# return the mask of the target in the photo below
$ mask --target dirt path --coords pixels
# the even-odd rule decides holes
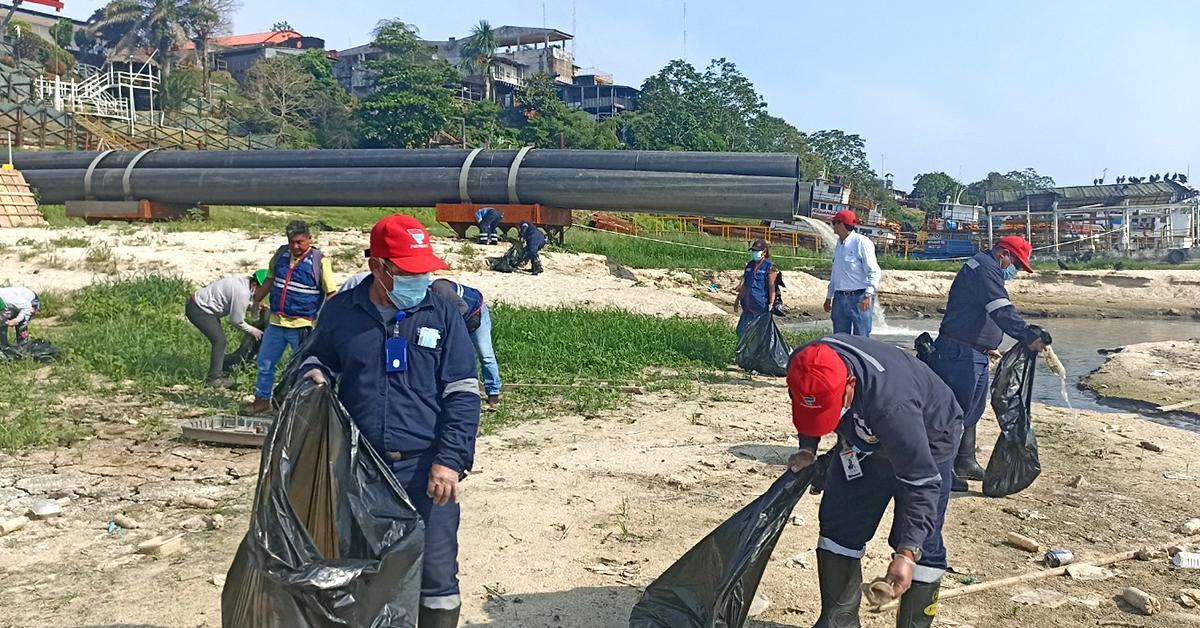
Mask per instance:
[[[785,393],[779,381],[734,378],[727,383],[700,386],[698,394],[657,393],[634,397],[626,408],[592,418],[568,416],[520,426],[480,439],[477,469],[465,484],[462,553],[464,625],[606,627],[623,625],[640,589],[707,532],[763,491],[780,473],[793,446]],[[219,626],[219,582],[246,527],[258,450],[211,448],[176,439],[147,441],[125,418],[159,412],[172,426],[182,422],[178,408],[128,408],[119,413],[92,408],[102,435],[75,449],[31,452],[2,460],[0,506],[16,515],[36,496],[72,496],[64,517],[50,522],[35,522],[0,542],[0,589],[7,603],[0,610],[0,625],[23,626],[131,624],[162,626]],[[1032,489],[1008,499],[987,499],[976,493],[953,499],[946,528],[952,564],[983,582],[1039,569],[1035,557],[1000,543],[1006,531],[1017,531],[1085,558],[1172,539],[1178,523],[1200,513],[1199,435],[1150,423],[1131,415],[1075,412],[1037,406],[1035,416],[1044,472]],[[1164,562],[1119,564],[1119,575],[1102,582],[1074,582],[1061,578],[943,603],[943,619],[984,626],[1094,625],[1096,621],[1136,621],[1111,598],[1131,583],[1162,598],[1169,612],[1200,620],[1200,612],[1186,611],[1168,600],[1179,587],[1200,585],[1200,572],[1176,571]],[[812,623],[818,606],[815,570],[787,566],[787,558],[803,554],[812,565],[818,499],[806,495],[796,511],[804,523],[788,527],[766,571],[761,591],[772,603],[754,626],[804,626]],[[217,499],[227,524],[221,529],[186,533],[187,551],[160,560],[132,553],[137,542],[206,512],[183,507],[175,501],[188,493]],[[1057,609],[1019,607],[1008,598],[1031,587],[1055,590],[1079,600]],[[885,527],[870,547],[864,570],[869,577],[882,573],[888,557]],[[108,532],[105,524],[120,511],[144,523],[142,530]],[[984,461],[997,430],[987,419],[981,431]],[[1143,439],[1166,447],[1162,454],[1137,447]],[[888,626],[890,617],[866,617],[864,626]],[[1076,475],[1085,478],[1081,489],[1067,486]]]

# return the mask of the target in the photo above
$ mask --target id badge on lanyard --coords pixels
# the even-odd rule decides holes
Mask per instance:
[[[852,447],[845,447],[839,453],[839,459],[842,465],[847,480],[850,481],[863,477],[863,473],[857,451]]]
[[[406,318],[406,312],[401,311],[396,314],[392,336],[387,338],[385,342],[385,371],[391,373],[407,372],[407,339],[400,335],[400,322]]]

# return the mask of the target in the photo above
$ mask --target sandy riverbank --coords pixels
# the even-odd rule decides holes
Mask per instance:
[[[1172,341],[1134,344],[1113,350],[1104,365],[1081,380],[1080,387],[1094,392],[1107,402],[1158,413],[1173,414],[1200,420],[1200,328],[1197,337]]]

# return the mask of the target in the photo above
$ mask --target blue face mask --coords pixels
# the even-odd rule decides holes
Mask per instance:
[[[763,251],[752,251],[751,256],[752,261],[761,261],[764,255]]]
[[[1003,277],[1004,281],[1008,281],[1014,277],[1018,274],[1018,270],[1015,265],[1011,264],[1003,270]]]
[[[388,294],[389,299],[399,310],[405,310],[416,306],[424,299],[430,283],[428,274],[409,276],[392,276],[393,287]]]

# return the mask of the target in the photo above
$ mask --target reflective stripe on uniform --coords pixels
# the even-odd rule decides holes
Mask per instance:
[[[445,388],[442,396],[445,397],[457,392],[469,392],[478,394],[478,388],[479,386],[477,378],[465,378],[449,383]]]
[[[946,571],[945,569],[936,568],[918,564],[913,567],[912,581],[919,582],[928,584],[937,582],[942,579]]]
[[[837,543],[826,537],[820,536],[818,542],[818,548],[832,553],[838,555],[856,559],[861,559],[865,553],[865,548],[856,550],[845,547]]]
[[[979,267],[979,262],[974,259],[968,259],[964,264],[965,266],[974,270]]]
[[[420,603],[422,607],[435,610],[451,610],[461,607],[461,599],[460,595],[446,595],[448,596],[422,597]]]
[[[985,305],[985,311],[989,314],[1001,308],[1012,305],[1012,302],[1006,298],[1000,298],[990,302]]]
[[[872,356],[859,348],[832,337],[823,337],[819,342],[832,343],[850,350],[854,352],[876,368],[881,373],[886,371],[882,364]]]
[[[902,478],[896,478],[904,483],[913,486],[923,486],[941,480],[941,474],[915,480],[909,480]]]

